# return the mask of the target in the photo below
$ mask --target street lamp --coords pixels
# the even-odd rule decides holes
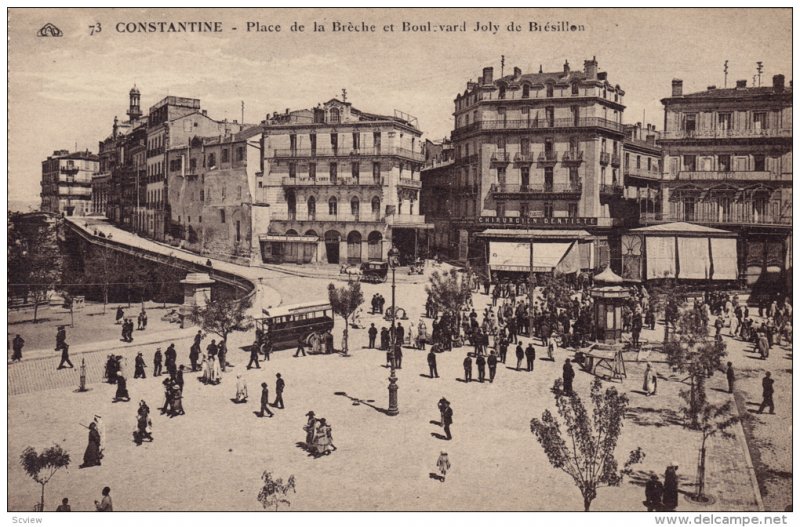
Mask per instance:
[[[396,284],[395,281],[395,273],[400,252],[393,244],[388,253],[388,261],[392,274],[392,283],[391,287],[392,293],[391,316],[390,349],[391,358],[390,363],[391,370],[389,379],[389,406],[386,414],[392,416],[398,415],[399,411],[398,406],[397,392],[398,390],[396,372],[395,368],[396,362],[395,349],[396,351],[396,333],[395,322],[396,316],[395,293]]]

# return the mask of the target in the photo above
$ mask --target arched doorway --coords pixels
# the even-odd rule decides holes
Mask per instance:
[[[339,263],[339,244],[341,240],[341,235],[338,231],[330,230],[325,233],[324,237],[325,241],[326,255],[328,263],[337,264]]]
[[[352,231],[348,234],[347,241],[347,259],[348,263],[361,263],[361,249],[362,235],[357,231]]]
[[[377,231],[371,231],[368,236],[368,260],[382,260],[382,239],[383,237],[381,233]]]

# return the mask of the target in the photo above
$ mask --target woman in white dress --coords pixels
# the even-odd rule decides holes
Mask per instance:
[[[201,379],[204,384],[207,384],[210,380],[210,375],[211,377],[208,359],[205,354],[201,354],[201,362],[202,372]]]
[[[212,373],[212,377],[215,384],[221,383],[221,367],[220,362],[215,355],[212,359],[210,368]]]
[[[242,403],[246,402],[248,395],[246,381],[242,378],[241,374],[238,374],[236,384],[236,394],[235,401],[238,403]]]
[[[647,396],[654,395],[656,394],[657,386],[657,380],[655,371],[650,362],[647,362],[646,370],[644,376],[643,390],[644,390]]]

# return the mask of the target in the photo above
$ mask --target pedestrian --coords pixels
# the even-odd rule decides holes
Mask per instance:
[[[650,362],[647,362],[644,377],[643,386],[643,390],[647,396],[654,395],[656,394],[657,386],[657,379],[655,371],[653,367]]]
[[[179,389],[183,390],[184,384],[184,375],[185,367],[182,363],[178,369],[175,375],[175,379],[174,379],[176,383],[181,388]]]
[[[134,435],[137,446],[142,444],[142,442],[146,439],[151,442],[153,441],[152,430],[152,422],[149,416],[149,408],[144,400],[141,400],[137,412],[137,429]]]
[[[252,365],[255,363],[255,368],[260,369],[260,364],[258,358],[258,348],[255,344],[250,347],[250,360],[247,366],[247,370],[251,369]]]
[[[429,366],[430,378],[438,378],[437,362],[436,361],[435,345],[431,347],[430,351],[427,356],[427,361]]]
[[[143,356],[142,352],[138,352],[135,361],[135,369],[134,378],[146,378],[145,370],[146,366]]]
[[[504,336],[500,340],[498,348],[499,348],[499,361],[505,364],[509,343],[508,339]]]
[[[112,500],[110,494],[110,487],[105,486],[102,491],[102,495],[103,497],[99,503],[96,499],[95,501],[96,509],[99,512],[113,512],[113,507]]]
[[[218,356],[211,356],[211,362],[210,367],[211,373],[211,377],[214,384],[220,384],[222,376],[221,373],[220,362]]]
[[[472,360],[469,354],[467,354],[463,362],[464,372],[464,378],[465,382],[471,382],[472,378]]]
[[[401,346],[403,345],[405,336],[405,330],[402,325],[402,324],[398,322],[395,331],[395,343],[399,344]]]
[[[137,330],[142,330],[143,328],[143,312],[140,312],[138,316],[137,317]]]
[[[100,438],[100,448],[101,458],[103,456],[107,442],[107,437],[104,422],[101,416],[95,414],[93,420]]]
[[[61,347],[61,351],[62,351],[60,363],[57,369],[59,370],[66,367],[65,364],[69,364],[69,368],[74,368],[74,366],[71,362],[69,356],[69,344],[63,343]]]
[[[522,361],[525,357],[525,354],[521,342],[518,342],[516,348],[516,356],[517,360],[516,369],[519,372]]]
[[[148,321],[148,317],[146,311],[143,309],[141,313],[142,319],[142,330],[146,330],[147,325]]]
[[[443,414],[443,424],[446,437],[447,440],[451,440],[452,438],[450,427],[453,422],[453,411],[451,406],[449,402],[446,402],[445,407]]]
[[[177,366],[176,364],[177,354],[174,343],[171,343],[165,352],[165,365],[170,376],[174,376],[176,372]]]
[[[266,382],[262,382],[261,387],[262,385],[261,404],[260,417],[264,417],[266,412],[269,417],[273,417],[274,415],[269,408],[269,395],[268,386]]]
[[[418,345],[419,349],[424,350],[426,349],[426,344],[429,338],[426,325],[424,321],[420,318],[418,325],[418,337],[417,335]]]
[[[62,499],[62,504],[57,507],[56,512],[71,512],[71,506],[69,505],[69,501],[66,497]]]
[[[326,330],[323,337],[325,345],[325,354],[334,354],[334,338],[330,330]]]
[[[663,487],[663,506],[665,510],[672,511],[676,509],[678,502],[678,491],[677,464],[674,462],[666,468]]]
[[[293,357],[298,357],[301,352],[303,356],[307,356],[306,355],[305,347],[306,343],[305,337],[301,336],[298,340],[298,344],[296,352]],[[252,361],[252,356],[251,358],[251,363]]]
[[[21,361],[22,359],[22,352],[25,342],[25,340],[17,333],[12,342],[12,347],[13,351],[12,358],[12,362]]]
[[[130,398],[127,388],[127,380],[125,376],[117,374],[117,387],[114,399],[113,401],[116,402],[122,401],[129,402]]]
[[[562,369],[563,385],[563,392],[567,395],[573,395],[573,381],[575,374],[571,362],[569,358],[566,358]]]
[[[476,363],[478,374],[478,378],[479,382],[483,383],[485,378],[485,370],[486,362],[485,358],[483,354],[479,354],[476,359]]]
[[[732,394],[734,392],[735,374],[734,369],[730,360],[727,364],[726,375],[728,383],[728,393]]]
[[[487,359],[487,363],[489,371],[489,377],[490,383],[493,383],[496,373],[498,359],[493,349]]]
[[[645,496],[646,498],[645,503],[649,512],[662,510],[662,498],[664,491],[664,487],[656,474],[652,474],[645,486]]]
[[[241,374],[237,374],[236,387],[236,392],[234,400],[235,403],[246,403],[248,395],[246,381],[243,379]]]
[[[447,404],[449,404],[449,401],[445,400],[447,399],[443,397],[438,401],[437,406],[438,410],[439,408],[440,414],[440,419],[438,424],[442,427],[444,426],[444,414]]]
[[[227,348],[226,341],[222,340],[218,347],[218,361],[222,372],[225,372],[227,363],[226,360],[227,352]]]
[[[308,417],[307,424],[303,428],[306,432],[305,445],[310,450],[313,444],[317,421],[315,417],[315,413],[313,411],[309,411],[305,416]]]
[[[367,347],[371,349],[375,347],[375,343],[377,334],[378,333],[377,328],[376,328],[374,323],[370,323],[372,324],[368,330],[369,343]]]
[[[83,457],[83,462],[78,468],[86,468],[96,466],[100,466],[102,457],[101,450],[101,440],[96,424],[93,422],[89,424],[88,442]]]
[[[283,409],[285,408],[282,395],[284,391],[285,387],[285,382],[280,373],[276,373],[276,386],[275,384],[276,397],[272,407]]]
[[[441,451],[440,455],[437,461],[436,465],[440,475],[439,480],[440,482],[444,482],[446,477],[447,471],[450,469],[451,465],[449,461],[448,455],[445,451]]]
[[[170,418],[178,415],[186,415],[182,405],[182,384],[178,384],[178,382],[172,382],[169,384],[171,404],[172,408]]]
[[[774,381],[771,377],[771,372],[766,372],[765,376],[762,380],[762,402],[757,413],[762,413],[765,408],[769,406],[770,414],[774,414],[774,403],[773,399],[774,389]]]
[[[117,324],[121,324],[124,317],[124,312],[121,306],[118,306],[117,311],[116,309],[115,322]]]
[[[531,343],[529,343],[525,350],[525,354],[527,367],[527,371],[532,372],[534,371],[535,359],[535,349]]]
[[[163,358],[160,346],[158,347],[155,353],[153,361],[154,363],[154,367],[153,376],[156,377],[160,376],[162,372]]]

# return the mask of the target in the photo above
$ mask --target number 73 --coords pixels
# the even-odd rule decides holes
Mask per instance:
[[[90,32],[90,36],[92,36],[102,31],[101,23],[99,22],[98,22],[93,25],[90,25],[89,28]]]

